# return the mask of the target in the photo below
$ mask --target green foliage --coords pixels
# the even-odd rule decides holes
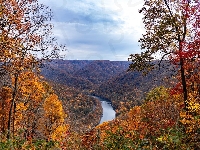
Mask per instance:
[[[198,134],[197,131],[195,134],[197,135],[195,136],[190,133],[186,133],[185,131],[185,127],[180,124],[179,125],[174,127],[175,128],[170,128],[166,130],[164,130],[162,135],[158,137],[157,138],[154,144],[154,146],[158,146],[160,148],[168,150],[174,149],[172,150],[180,150],[180,149],[184,150],[188,150],[199,149],[199,139],[197,138]]]
[[[166,132],[161,135],[161,136],[157,138],[155,144],[162,148],[167,149],[172,149],[176,150],[181,149],[187,149],[190,147],[186,145],[184,141],[186,135],[184,133],[182,128],[176,127],[177,128],[172,128],[165,131],[163,132]]]
[[[16,150],[22,149],[23,150],[28,150],[32,149],[37,150],[52,149],[59,148],[59,146],[58,142],[54,141],[48,141],[40,139],[28,141],[28,140],[21,139],[20,137],[15,137],[15,138],[11,140],[10,138],[10,140],[6,139],[0,139],[0,149],[5,150],[15,149]]]
[[[107,131],[108,136],[106,138],[104,141],[104,145],[108,150],[111,149],[129,150],[133,149],[134,145],[134,144],[131,138],[123,136],[126,134],[129,134],[127,133],[123,133],[126,131],[124,130],[123,129],[119,127],[115,133],[113,133],[109,131]]]
[[[164,99],[162,100],[170,98],[169,97],[169,93],[168,89],[162,86],[158,86],[160,87],[157,87],[153,89],[149,92],[147,93],[145,98],[145,102],[153,101],[161,99],[161,100]]]

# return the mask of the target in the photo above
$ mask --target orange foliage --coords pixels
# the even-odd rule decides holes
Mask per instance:
[[[10,110],[6,109],[10,107],[11,97],[11,89],[7,87],[2,87],[0,94],[0,131],[5,132],[7,128],[8,118],[8,111]]]

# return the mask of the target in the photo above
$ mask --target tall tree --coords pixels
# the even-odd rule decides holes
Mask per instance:
[[[13,82],[11,86],[12,92],[11,104],[9,109],[8,122],[8,127],[7,125],[8,133],[8,138],[10,138],[11,122],[14,127],[14,114],[16,107],[16,99],[18,88],[18,82],[20,74],[24,72],[31,71],[37,73],[39,64],[44,60],[58,57],[60,49],[64,50],[66,48],[63,46],[59,46],[56,41],[52,34],[51,30],[53,26],[49,22],[52,17],[52,13],[50,9],[46,6],[42,4],[39,4],[38,0],[1,0],[0,3],[0,61],[1,75],[7,73]]]
[[[187,74],[191,68],[190,66],[188,69],[189,64],[195,60],[197,65],[199,64],[200,50],[199,40],[200,30],[199,19],[200,21],[200,1],[196,0],[182,0],[178,1],[170,0],[145,0],[143,7],[139,12],[144,15],[143,20],[145,26],[146,32],[143,36],[139,41],[141,44],[141,49],[144,51],[139,54],[131,54],[129,59],[132,60],[132,64],[129,66],[129,70],[135,70],[147,72],[155,68],[155,64],[151,61],[156,59],[156,56],[162,57],[159,64],[160,65],[162,60],[169,60],[173,64],[180,66],[180,80],[184,97],[185,108],[187,111],[188,103],[188,97]]]

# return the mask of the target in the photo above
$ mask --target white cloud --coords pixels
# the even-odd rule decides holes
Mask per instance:
[[[69,50],[67,55],[67,59],[100,59],[120,60],[118,59],[127,60],[130,53],[140,52],[139,42],[137,42],[144,32],[142,21],[142,15],[137,12],[143,6],[143,0],[102,0],[98,1],[94,0],[60,0],[58,3],[58,0],[40,0],[40,2],[50,6],[54,12],[54,23],[55,27],[53,31],[59,42],[65,43]]]

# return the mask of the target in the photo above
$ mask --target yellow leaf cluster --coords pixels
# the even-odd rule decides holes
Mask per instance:
[[[69,129],[69,126],[64,124],[63,125],[59,125],[51,134],[52,135],[50,135],[52,139],[56,141],[57,140],[58,141],[63,139],[63,137],[64,139],[66,135],[65,132],[66,134]]]
[[[195,112],[199,114],[200,114],[200,108],[199,99],[198,95],[194,93],[195,94],[189,93],[188,96],[189,94],[188,107],[189,111],[191,112]]]
[[[46,91],[45,86],[44,88],[43,82],[40,81],[40,77],[36,76],[37,75],[33,73],[35,72],[27,71],[29,72],[24,72],[20,74],[19,79],[19,95],[21,99],[28,100],[34,100],[35,104],[41,102],[43,98]]]
[[[182,111],[181,113],[180,111],[180,119],[181,117],[180,121],[186,128],[186,133],[190,133],[194,131],[198,128],[200,128],[200,118],[198,117],[196,117],[191,114],[190,114],[187,112]]]
[[[51,94],[44,102],[43,106],[45,111],[46,116],[51,118],[51,119],[54,123],[57,120],[59,120],[59,122],[64,122],[64,119],[65,115],[63,110],[61,101],[59,100],[57,95],[55,94]]]

